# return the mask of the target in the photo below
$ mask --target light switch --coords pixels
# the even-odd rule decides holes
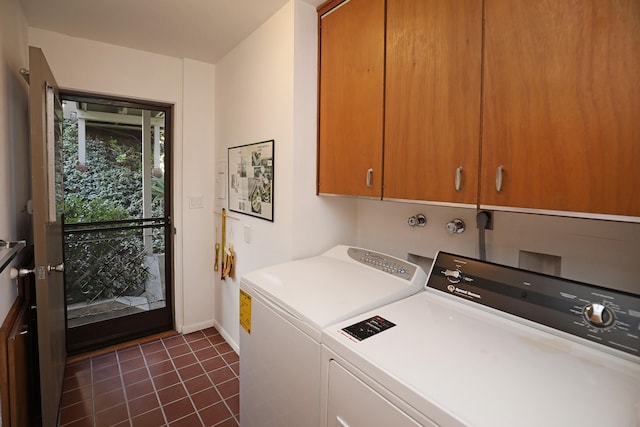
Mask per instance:
[[[189,199],[189,208],[192,209],[202,209],[204,206],[203,196],[201,195],[196,195],[194,196],[190,196]]]
[[[219,199],[226,199],[226,190],[227,186],[226,171],[227,169],[226,162],[217,162],[217,169],[215,182],[217,197]]]
[[[250,225],[244,225],[244,239],[245,243],[250,243],[251,237],[251,229]]]

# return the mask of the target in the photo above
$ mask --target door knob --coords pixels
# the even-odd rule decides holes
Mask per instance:
[[[58,272],[64,272],[64,263],[60,263],[60,264],[52,266],[53,265],[49,265],[48,267],[48,271],[51,272],[55,271]]]
[[[18,277],[24,277],[35,272],[34,271],[33,269],[21,268],[11,268],[10,271],[10,279],[14,279]]]

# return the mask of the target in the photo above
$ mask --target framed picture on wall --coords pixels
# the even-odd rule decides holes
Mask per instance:
[[[228,148],[228,196],[229,210],[271,221],[274,219],[273,209],[274,205],[274,140],[266,141]]]

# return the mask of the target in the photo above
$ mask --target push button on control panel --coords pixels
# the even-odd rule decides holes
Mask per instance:
[[[351,258],[359,262],[373,267],[381,271],[409,280],[412,278],[416,270],[416,266],[402,260],[367,250],[363,250],[355,248],[349,248],[348,253]]]
[[[370,264],[378,267],[384,271],[394,273],[402,274],[406,273],[406,269],[394,265],[383,260],[378,260],[376,259],[363,257],[361,260],[364,263]]]

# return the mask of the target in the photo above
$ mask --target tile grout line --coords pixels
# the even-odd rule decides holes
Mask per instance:
[[[189,345],[189,341],[184,340],[193,355],[197,363],[202,369],[209,380],[212,384],[214,389],[220,398],[220,400],[225,406],[228,411],[231,415],[230,417],[220,421],[217,425],[221,424],[221,423],[233,418],[239,424],[233,411],[227,402],[225,397],[221,393],[218,388],[218,384],[211,378],[210,373],[204,366],[201,360],[197,357],[193,348]],[[210,340],[208,336],[200,331],[208,342],[210,346],[218,355],[213,357],[220,357],[225,364],[224,367],[227,367],[233,374],[233,378],[222,382],[220,384],[231,381],[238,376],[226,360],[218,350],[215,344]],[[215,403],[211,405],[202,409],[205,409],[215,405]],[[200,340],[195,340],[192,342],[199,341]],[[199,411],[197,407],[195,411]],[[221,368],[215,369],[217,370],[222,369]],[[187,394],[191,397],[190,393]]]
[[[230,419],[231,418],[236,418],[233,412],[227,403],[224,397],[218,389],[217,384],[210,375],[210,373],[202,364],[202,360],[201,362],[193,352],[197,362],[203,370],[205,374],[209,380],[212,384],[214,389],[220,398],[222,402],[231,415]],[[204,337],[209,343],[211,348],[217,353],[216,357],[220,357],[224,361],[226,366],[230,369],[235,377],[235,372],[229,367],[226,361],[218,351],[214,344],[207,335],[203,333]],[[229,419],[228,418],[216,424],[217,425]],[[190,346],[188,347],[193,351]],[[215,369],[217,370],[221,368]]]
[[[122,364],[137,357],[133,352],[139,352],[141,359],[144,363],[144,368],[151,384],[152,391],[136,398],[152,395],[156,398],[157,406],[135,415],[139,417],[152,412],[159,408],[161,412],[165,427],[171,425],[164,407],[185,398],[177,399],[164,405],[160,398],[159,390],[154,380],[148,358],[151,355],[164,350],[168,358],[157,363],[168,361],[167,369],[170,371],[161,373],[158,376],[172,372],[176,374],[178,381],[174,384],[181,384],[192,407],[192,411],[183,416],[172,421],[174,423],[185,420],[195,414],[201,424],[205,425],[203,416],[199,411],[214,407],[218,402],[201,408],[197,407],[191,396],[204,391],[208,388],[191,393],[186,383],[201,376],[207,380],[219,398],[228,412],[229,416],[215,423],[215,427],[233,420],[236,425],[240,425],[238,417],[231,408],[229,399],[239,399],[239,394],[234,394],[225,398],[218,387],[233,381],[239,381],[239,375],[231,365],[237,365],[238,361],[228,362],[235,358],[223,357],[234,352],[233,349],[224,353],[216,347],[224,345],[225,341],[214,343],[219,340],[219,333],[216,329],[215,334],[209,335],[202,331],[197,331],[199,335],[189,334],[192,339],[187,339],[185,335],[179,334],[168,337],[159,337],[155,342],[159,344],[157,351],[150,351],[148,355],[143,348],[143,343],[123,349],[117,349],[112,352],[119,377],[119,384],[122,388],[128,419],[122,420],[122,424],[128,423],[129,427],[133,425],[132,408],[129,403],[129,395],[124,377],[125,373]],[[98,367],[96,358],[108,355],[107,353],[88,358],[89,365],[91,400],[90,414],[92,418],[91,423],[94,427],[98,425],[97,419],[96,392],[96,371],[108,368],[102,361]],[[180,370],[190,366],[197,366],[202,370],[202,374],[198,374],[192,377],[183,379]],[[211,374],[222,369],[230,370],[231,377],[217,383]],[[213,369],[210,373],[203,363],[216,357],[220,357],[223,363],[220,367]],[[201,361],[195,353],[199,350],[212,349],[213,356]],[[195,361],[179,368],[175,360],[187,355]],[[182,345],[187,345],[184,353],[173,356],[170,349]],[[126,360],[121,359],[126,355],[120,353],[125,350],[130,351]],[[164,338],[172,340],[174,345],[168,346]],[[64,427],[80,420],[74,420],[60,427]],[[110,408],[102,408],[106,411],[119,405],[115,404]],[[145,380],[143,379],[128,385],[136,384]],[[228,373],[221,373],[221,378],[225,377]],[[190,344],[201,342],[194,347]],[[191,371],[184,375],[190,375],[195,372]],[[150,341],[144,344],[149,344],[155,341]],[[130,369],[127,373],[135,371]]]
[[[146,355],[142,349],[141,350],[143,359],[145,363],[145,368],[149,376],[149,380],[151,383],[153,389],[153,393],[155,396],[162,414],[166,426],[170,426],[168,421],[164,410],[164,406],[161,401],[158,392],[155,382],[153,380],[153,376],[150,370]],[[168,352],[161,337],[158,341],[162,344],[162,347],[169,357],[169,360],[171,360],[171,356]],[[147,413],[151,411],[147,411]]]
[[[129,426],[133,425],[131,422],[132,418],[127,396],[126,389],[124,382],[124,375],[122,369],[120,358],[120,355],[118,351],[114,351],[118,368],[119,375],[124,397],[124,401],[128,416]],[[141,349],[140,350],[142,353]],[[95,426],[95,421],[94,424]]]
[[[218,388],[218,384],[210,377],[210,372],[205,369],[200,360],[196,357],[197,362],[204,371],[206,376],[207,376],[213,385],[213,387],[218,395],[220,396],[221,401],[225,406],[231,415],[230,419],[231,418],[235,418],[235,415],[228,404],[227,405],[226,399],[222,395]],[[205,339],[208,341],[212,349],[214,349],[218,355],[224,362],[226,367],[231,370],[235,377],[235,372],[231,369],[227,362],[218,351],[213,342],[209,338],[206,334],[203,334]],[[228,418],[224,420],[225,422]],[[215,369],[217,370],[221,368]],[[194,354],[195,357],[195,351]]]
[[[239,421],[231,408],[227,402],[227,400],[221,393],[218,389],[216,382],[209,376],[209,372],[205,371],[207,375],[213,384],[215,388],[222,400],[222,401],[231,415],[230,419],[233,418],[239,425]],[[225,363],[225,366],[230,369],[234,376],[236,378],[240,381],[235,372],[227,361],[218,350],[213,342],[209,338],[205,333],[205,339],[207,339],[211,345],[214,350],[215,350]],[[234,378],[231,379],[224,382],[233,380]],[[202,366],[203,370],[205,368]],[[225,421],[229,419],[223,420]]]
[[[92,420],[93,426],[96,427],[96,419],[97,421],[96,412],[95,398],[96,396],[94,386],[94,363],[93,358],[90,358],[90,372],[91,394],[91,402],[92,412],[91,410]]]
[[[202,426],[206,426],[197,408],[192,399],[191,394],[188,390],[173,359],[174,358],[169,351],[163,339],[161,340],[163,345],[169,356],[169,359],[179,379],[180,383],[183,387],[192,406],[194,412],[198,418]],[[188,343],[184,338],[184,334],[180,334],[182,339],[189,349],[190,351],[192,350]],[[184,416],[173,421],[178,421],[187,417],[192,414],[188,414]],[[167,422],[168,426],[170,424]],[[176,356],[178,357],[182,355]]]

